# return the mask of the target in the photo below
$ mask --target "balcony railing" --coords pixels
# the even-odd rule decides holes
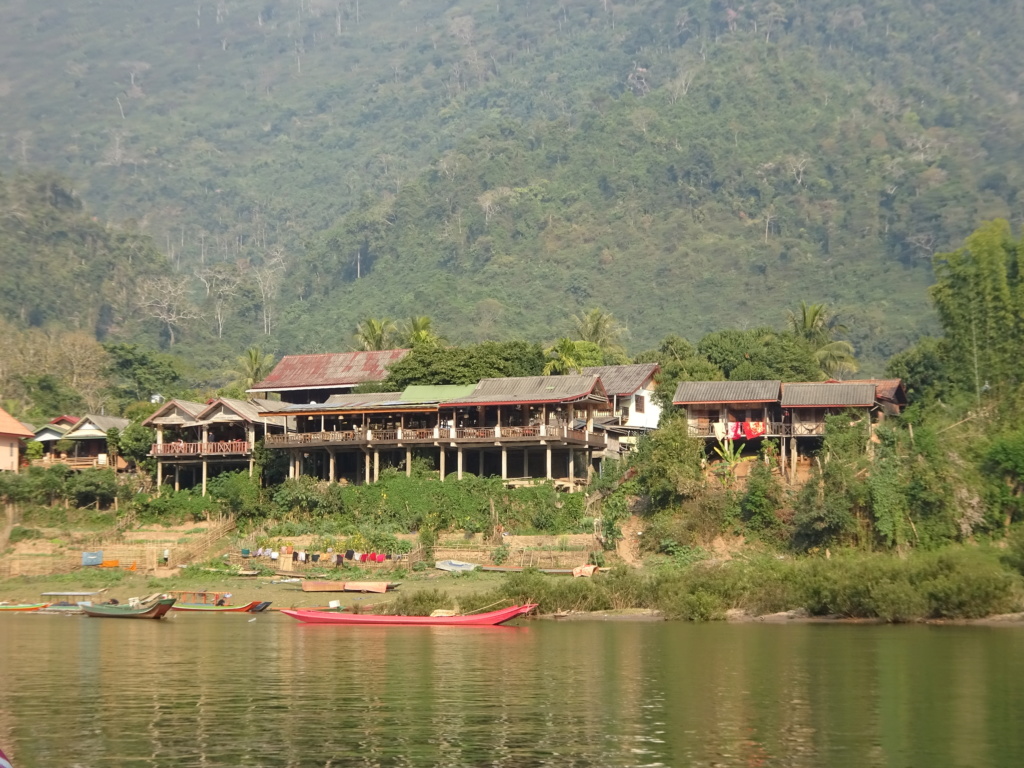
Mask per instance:
[[[374,429],[300,433],[289,433],[278,435],[268,435],[265,442],[270,447],[328,446],[343,443],[359,445],[391,445],[413,443],[431,443],[440,441],[472,444],[501,442],[534,443],[550,440],[602,448],[606,445],[605,434],[582,430],[571,430],[564,426],[537,425],[527,426],[460,427],[456,428],[440,427],[421,429]]]
[[[150,455],[158,457],[174,457],[224,455],[247,455],[252,453],[252,442],[237,440],[233,441],[185,442],[172,442],[152,445]]]
[[[766,425],[766,432],[758,437],[822,436],[825,432],[825,422],[799,422],[795,423],[769,422]],[[690,436],[715,438],[714,425],[700,425],[690,424],[688,427]]]

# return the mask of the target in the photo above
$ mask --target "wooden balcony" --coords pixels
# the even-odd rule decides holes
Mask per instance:
[[[249,456],[252,451],[252,443],[240,440],[234,441],[194,442],[174,442],[152,445],[150,455],[162,458],[180,458],[212,456]]]
[[[40,459],[31,460],[31,466],[38,467],[51,467],[57,465],[63,465],[75,470],[98,468],[106,469],[110,468],[119,469],[124,469],[128,466],[125,461],[119,457],[112,461],[109,456],[95,457],[56,457],[46,456]]]
[[[275,448],[324,447],[347,444],[364,447],[379,446],[396,446],[445,443],[470,446],[515,444],[521,446],[555,444],[601,448],[607,447],[605,434],[572,429],[561,426],[540,425],[523,427],[477,427],[375,430],[358,431],[354,430],[267,435],[266,446]]]
[[[768,422],[765,434],[758,436],[775,438],[780,437],[803,437],[822,436],[825,432],[825,422],[800,422],[796,423]],[[689,436],[707,438],[715,438],[714,425],[699,425],[689,424]]]

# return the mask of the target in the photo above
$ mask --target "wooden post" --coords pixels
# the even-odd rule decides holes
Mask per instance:
[[[798,453],[797,446],[797,442],[795,437],[791,437],[791,482],[796,482],[797,462]]]
[[[329,459],[329,482],[335,482],[336,474],[336,457],[334,449],[328,449]]]
[[[406,476],[411,478],[411,473],[412,451],[411,446],[406,446],[406,458],[405,463],[406,467]]]
[[[788,480],[787,463],[786,442],[785,435],[780,438],[780,472],[784,480]]]
[[[158,459],[157,468],[156,478],[158,494],[163,482],[163,463],[162,459]]]
[[[202,490],[201,495],[204,496],[206,495],[207,488],[208,466],[207,459],[204,457],[202,461]]]

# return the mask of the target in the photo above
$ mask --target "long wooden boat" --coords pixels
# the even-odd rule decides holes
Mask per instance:
[[[285,610],[281,612],[302,622],[314,624],[370,625],[425,626],[495,626],[531,612],[536,608],[536,604],[527,604],[484,613],[455,616],[401,616],[345,613],[309,610]]]
[[[176,598],[177,602],[172,607],[174,611],[209,612],[223,613],[228,611],[237,613],[250,612],[261,605],[263,601],[254,600],[240,605],[233,605],[228,602],[232,594],[225,592],[197,591],[168,591],[167,596]]]
[[[0,612],[6,611],[9,612],[24,612],[37,611],[47,607],[51,604],[48,603],[37,603],[33,604],[0,604]]]
[[[125,618],[148,619],[162,619],[177,601],[173,598],[165,598],[149,603],[140,604],[139,606],[102,604],[83,606],[82,610],[87,616],[101,618]]]

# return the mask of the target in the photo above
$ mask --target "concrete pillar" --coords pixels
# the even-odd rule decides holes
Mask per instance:
[[[439,478],[441,482],[443,482],[446,474],[446,448],[442,445],[439,450]]]
[[[202,490],[201,495],[204,496],[206,495],[207,486],[208,468],[208,464],[205,456],[202,461]]]
[[[406,472],[406,476],[409,477],[411,476],[412,450],[410,446],[406,446],[406,451],[405,466]]]
[[[329,482],[335,482],[336,476],[336,455],[333,449],[328,449],[329,461]]]
[[[380,464],[380,454],[379,449],[375,447],[373,454],[373,481],[374,483],[378,482],[379,478]]]
[[[158,459],[157,468],[156,479],[158,494],[163,482],[163,461]]]
[[[156,437],[157,445],[162,445],[164,442],[164,427],[162,424],[157,426]]]
[[[552,477],[552,449],[549,443],[546,447],[546,478],[550,480]]]
[[[180,490],[180,466],[175,464],[174,488],[176,492]]]
[[[371,462],[370,455],[368,451],[363,451],[364,465],[364,472],[365,484],[371,484]]]
[[[464,458],[464,454],[463,449],[461,446],[457,448],[457,479],[462,481]]]
[[[795,437],[791,437],[790,450],[791,448],[791,482],[795,482],[796,478],[797,458],[798,454],[797,447],[797,442]]]
[[[480,477],[485,477],[484,449],[479,449],[479,468],[478,472]]]
[[[574,489],[575,470],[574,463],[574,450],[569,447],[568,454],[568,476],[570,484],[570,489]]]
[[[528,477],[530,476],[528,459],[529,461],[528,449],[524,448],[523,451],[523,477]]]
[[[507,478],[508,475],[507,470],[507,448],[502,445],[501,452],[501,476],[503,480]]]

